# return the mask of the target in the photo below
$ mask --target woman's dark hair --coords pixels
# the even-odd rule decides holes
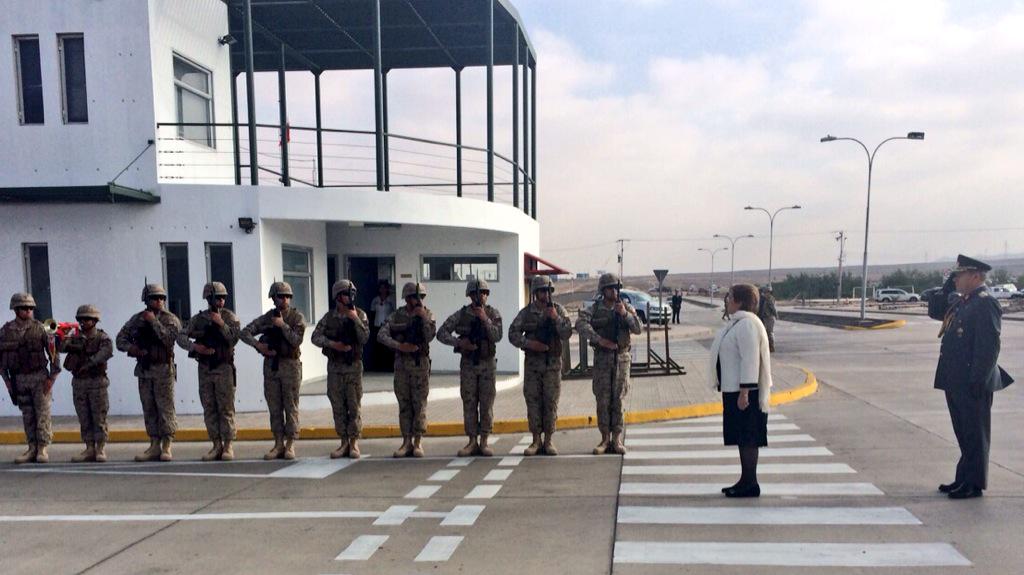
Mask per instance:
[[[748,284],[735,284],[730,290],[732,297],[740,306],[741,310],[757,314],[758,309],[759,299],[758,289],[755,286]]]

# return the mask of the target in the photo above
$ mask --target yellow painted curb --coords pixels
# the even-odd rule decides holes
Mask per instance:
[[[906,320],[900,319],[885,322],[871,327],[851,326],[843,326],[843,329],[850,330],[872,330],[893,329],[905,326],[906,324]]]
[[[636,424],[722,414],[722,402],[704,403],[651,410],[626,412],[625,423]],[[817,392],[818,383],[814,374],[803,368],[806,380],[796,388],[772,393],[770,403],[774,406],[795,402]],[[426,436],[462,436],[464,431],[463,422],[439,422],[429,424]],[[596,415],[559,417],[557,424],[559,430],[597,427]],[[144,430],[110,430],[109,443],[136,443],[145,442],[149,439]],[[402,437],[398,425],[377,425],[363,427],[362,438],[379,438]],[[522,433],[529,431],[527,419],[494,421],[493,430],[494,434]],[[334,439],[338,437],[333,427],[312,427],[300,429],[301,439],[315,440]],[[237,429],[237,441],[273,440],[271,430],[264,428]],[[178,429],[175,436],[176,442],[192,442],[209,441],[206,429]],[[81,443],[78,431],[60,430],[53,433],[53,443]],[[0,433],[0,444],[25,444],[24,432],[5,431]]]

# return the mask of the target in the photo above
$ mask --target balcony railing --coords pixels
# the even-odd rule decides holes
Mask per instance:
[[[382,186],[378,186],[375,131],[290,126],[282,139],[280,126],[275,124],[256,124],[259,185],[310,186],[308,187],[414,190],[432,194],[487,199],[489,186],[487,170],[488,150],[484,148],[392,133],[385,134]],[[171,183],[198,183],[228,185],[249,184],[249,144],[247,134],[248,124],[214,123],[159,123],[157,127],[157,157],[159,181]],[[494,201],[521,207],[528,213],[535,182],[527,171],[504,155],[494,152]]]

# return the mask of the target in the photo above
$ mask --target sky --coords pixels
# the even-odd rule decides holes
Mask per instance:
[[[713,235],[755,235],[736,243],[735,269],[764,269],[769,257],[769,217],[763,212],[743,210],[748,205],[773,209],[798,204],[802,209],[782,212],[775,221],[773,267],[831,266],[838,256],[837,230],[848,234],[846,265],[859,266],[863,252],[868,164],[866,152],[854,142],[819,143],[825,134],[861,139],[870,149],[886,138],[923,130],[925,141],[892,140],[879,149],[873,169],[868,263],[902,263],[954,258],[957,252],[992,258],[1024,253],[1024,224],[1021,219],[1024,134],[1024,5],[1020,2],[945,2],[933,0],[833,2],[705,0],[515,0],[538,58],[538,215],[541,226],[541,256],[576,273],[616,268],[617,239],[625,238],[625,274],[645,274],[658,267],[680,272],[706,271],[712,258],[697,249],[730,246]],[[445,140],[455,139],[451,70],[394,71],[389,78],[391,131]],[[358,72],[325,75],[325,125],[372,129],[372,75]],[[484,144],[483,70],[464,72],[466,143]],[[496,70],[496,150],[511,156],[511,73],[507,68]],[[311,107],[291,104],[295,98],[312,98],[309,74],[288,82],[292,124],[311,122]],[[264,73],[257,84],[262,100],[276,101],[275,76]],[[716,269],[730,266],[729,252],[717,254]]]

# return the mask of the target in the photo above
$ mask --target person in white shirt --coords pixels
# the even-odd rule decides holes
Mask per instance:
[[[395,304],[391,296],[391,286],[387,280],[381,280],[378,284],[378,294],[372,300],[369,311],[372,321],[370,337],[371,347],[369,355],[369,369],[376,371],[390,371],[393,364],[393,354],[390,349],[377,343],[377,338],[380,328],[395,310]]]
[[[772,383],[768,335],[758,315],[758,289],[745,283],[732,286],[726,297],[726,310],[730,318],[714,339],[711,349],[708,382],[711,388],[723,392],[723,432],[725,445],[738,445],[742,472],[740,480],[733,486],[721,489],[727,497],[759,497],[760,490],[756,474],[759,448],[767,445],[767,423]]]

